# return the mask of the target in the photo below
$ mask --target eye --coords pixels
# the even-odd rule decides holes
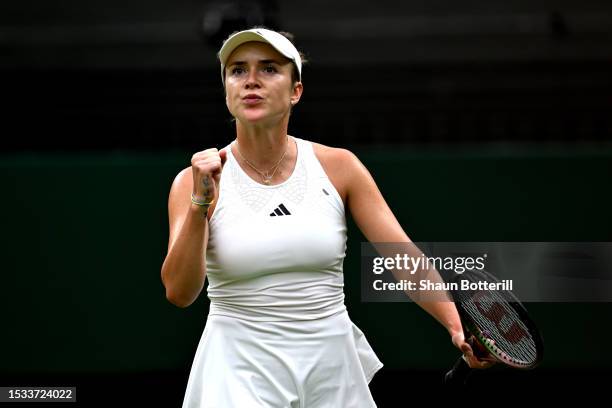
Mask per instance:
[[[264,72],[269,73],[276,73],[277,71],[277,69],[272,65],[268,65],[264,67]]]
[[[239,66],[232,68],[230,72],[231,74],[232,75],[239,75],[244,73],[245,71],[243,67],[237,67]]]

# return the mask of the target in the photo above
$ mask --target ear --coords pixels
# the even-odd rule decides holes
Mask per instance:
[[[292,94],[290,99],[292,107],[293,106],[295,106],[299,101],[303,92],[303,86],[302,82],[296,82],[293,86]]]

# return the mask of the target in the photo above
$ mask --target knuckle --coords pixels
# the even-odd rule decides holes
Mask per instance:
[[[192,159],[201,157],[207,155],[211,153],[218,152],[218,149],[216,148],[209,148],[195,153],[192,155]]]

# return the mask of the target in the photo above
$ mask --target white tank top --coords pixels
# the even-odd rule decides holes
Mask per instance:
[[[286,321],[319,319],[345,311],[344,294],[343,263],[346,251],[346,225],[344,205],[338,193],[315,156],[311,142],[294,137],[297,144],[297,158],[295,167],[289,178],[281,184],[268,186],[258,183],[245,173],[232,154],[231,144],[227,146],[227,160],[221,174],[219,199],[209,224],[210,232],[206,256],[208,286],[207,291],[210,302],[209,315],[223,315],[255,321]]]

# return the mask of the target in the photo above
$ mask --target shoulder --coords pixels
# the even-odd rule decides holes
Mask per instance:
[[[170,198],[176,195],[184,195],[184,191],[191,191],[193,182],[192,169],[191,165],[181,170],[175,177],[172,183],[170,194]]]
[[[342,174],[349,175],[351,170],[358,170],[364,166],[355,153],[350,150],[345,148],[333,147],[313,142],[312,142],[314,153],[323,166],[326,172],[330,171],[334,172],[338,172]]]
[[[316,156],[330,180],[344,201],[345,202],[352,182],[352,178],[356,175],[355,170],[359,170],[363,166],[357,156],[351,151],[345,148],[333,147],[314,142],[311,142]]]
[[[345,164],[353,160],[357,157],[349,150],[345,148],[333,147],[314,142],[311,142],[313,146],[313,149],[318,159],[321,160],[329,161],[330,163],[340,161]]]
[[[180,184],[191,183],[192,181],[192,167],[190,166],[183,169],[176,175],[174,179],[173,184]]]

